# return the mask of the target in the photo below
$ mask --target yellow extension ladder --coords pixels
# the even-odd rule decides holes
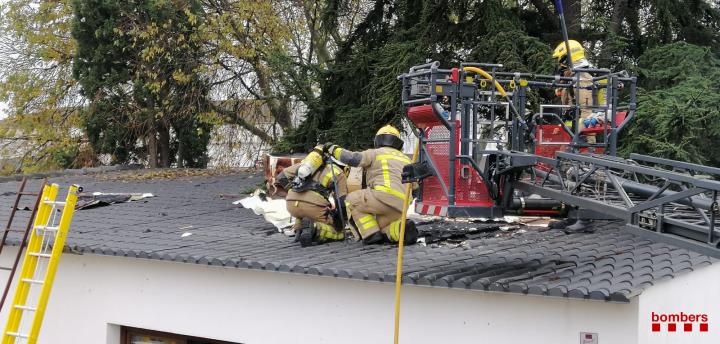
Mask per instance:
[[[21,343],[35,344],[37,340],[58,265],[78,197],[78,187],[74,185],[69,188],[65,203],[56,201],[59,190],[58,184],[51,184],[44,187],[42,191],[42,198],[36,214],[29,242],[23,259],[23,263],[5,330],[2,337],[2,344]],[[33,305],[28,302],[29,298],[37,300]],[[58,224],[57,219],[60,207],[62,210]],[[26,314],[25,319],[32,322],[23,321]]]

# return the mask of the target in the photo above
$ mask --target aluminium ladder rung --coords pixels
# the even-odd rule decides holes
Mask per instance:
[[[44,200],[43,203],[45,204],[59,206],[65,206],[66,202],[62,201],[52,201]]]
[[[13,338],[28,340],[33,343],[38,335],[48,301],[59,259],[61,255],[61,250],[55,250],[64,246],[66,234],[69,229],[70,220],[74,212],[77,199],[77,186],[71,186],[65,202],[56,202],[56,198],[59,187],[56,183],[43,188],[42,197],[38,197],[38,210],[34,215],[33,222],[28,224],[30,239],[26,250],[19,250],[18,252],[24,251],[26,262],[31,264],[23,264],[19,280],[16,286],[15,298],[11,307],[3,336],[12,342]],[[40,267],[40,262],[35,261],[39,258],[48,259],[44,278],[34,277]],[[28,295],[31,294],[34,286],[40,286],[38,301],[29,302]],[[32,324],[30,332],[22,332],[21,328],[28,324],[30,320]],[[49,251],[49,245],[52,241],[53,252]],[[55,223],[59,214],[59,223]]]
[[[44,284],[44,281],[42,280],[37,280],[26,278],[22,278],[21,281],[25,283],[34,284]]]
[[[55,231],[59,230],[59,227],[57,226],[52,226],[38,225],[40,226],[35,226],[34,229],[39,230],[51,231]]]
[[[7,335],[19,338],[27,339],[29,336],[26,334],[24,334],[16,332],[6,332],[6,336]]]
[[[13,307],[17,309],[19,309],[27,311],[36,311],[37,309],[38,308],[24,305],[14,305]]]

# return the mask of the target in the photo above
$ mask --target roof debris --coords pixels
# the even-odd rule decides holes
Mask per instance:
[[[153,193],[113,193],[93,192],[92,194],[82,193],[78,196],[78,200],[75,208],[78,210],[88,209],[106,206],[114,204],[141,200],[147,198],[154,197]]]

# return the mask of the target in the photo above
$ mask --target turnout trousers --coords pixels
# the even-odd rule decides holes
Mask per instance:
[[[397,203],[394,196],[380,190],[368,189],[363,189],[349,193],[346,199],[346,203],[351,216],[363,238],[367,238],[380,230],[390,241],[395,242],[399,241],[400,220],[403,212],[387,203]]]

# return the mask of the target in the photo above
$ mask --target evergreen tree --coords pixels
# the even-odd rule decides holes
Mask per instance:
[[[8,0],[0,4],[0,29],[7,33],[0,42],[0,99],[8,104],[8,118],[0,122],[0,143],[26,139],[34,149],[5,172],[42,170],[97,163],[97,154],[110,154],[115,162],[141,161],[153,166],[202,166],[212,124],[234,123],[279,151],[305,151],[318,142],[332,141],[354,149],[367,148],[376,129],[388,122],[398,124],[400,117],[400,84],[394,77],[429,58],[449,67],[463,61],[502,63],[510,70],[550,73],[555,68],[549,50],[562,39],[552,1],[534,0],[281,0],[259,1],[221,0],[64,0],[60,1]],[[637,119],[623,138],[625,150],[717,164],[717,151],[703,154],[720,126],[715,120],[717,57],[720,53],[720,3],[716,0],[562,0],[571,37],[582,42],[595,66],[635,71],[641,83]],[[551,100],[552,94],[532,93],[529,100]],[[306,114],[298,127],[293,117]],[[92,148],[82,142],[88,137]]]
[[[640,88],[637,115],[622,138],[622,153],[627,154],[635,152],[673,159],[715,166],[720,166],[720,77],[720,58],[708,48],[684,43],[675,43],[650,49],[640,58],[638,69]]]
[[[525,33],[523,24],[516,11],[498,0],[481,1],[457,0],[428,1],[414,0],[405,1],[377,0],[364,19],[340,47],[334,61],[322,75],[320,104],[311,109],[305,121],[275,148],[280,151],[305,151],[318,142],[331,141],[353,149],[368,148],[372,143],[372,137],[378,128],[388,123],[398,124],[401,118],[400,85],[396,77],[414,65],[422,63],[427,59],[440,61],[445,66],[468,60],[503,63],[514,69],[528,71],[549,72],[553,67],[550,48],[538,39]]]
[[[91,142],[99,153],[110,153],[115,162],[125,162],[134,159],[145,159],[151,167],[169,167],[174,161],[180,149],[178,166],[203,166],[206,162],[204,149],[209,139],[209,128],[200,121],[201,115],[209,111],[209,82],[203,65],[203,31],[199,29],[203,10],[197,1],[118,1],[74,0],[75,20],[72,33],[79,47],[74,60],[74,74],[82,86],[82,92],[91,102],[82,114]],[[186,150],[192,148],[193,156]]]

